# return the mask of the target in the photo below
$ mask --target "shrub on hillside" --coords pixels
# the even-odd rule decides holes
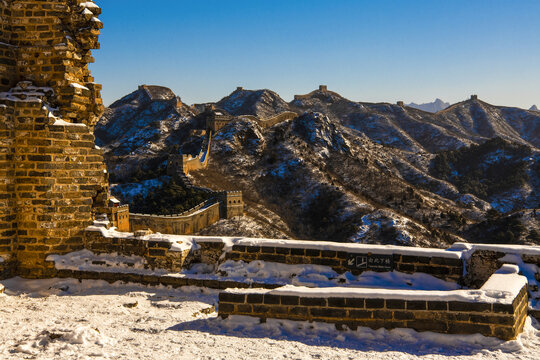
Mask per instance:
[[[500,138],[494,138],[480,145],[473,145],[452,151],[444,151],[437,154],[433,161],[431,171],[434,176],[452,183],[458,188],[461,193],[470,193],[486,200],[490,196],[524,185],[529,179],[527,172],[527,164],[524,158],[531,155],[531,150],[527,146],[510,143]]]

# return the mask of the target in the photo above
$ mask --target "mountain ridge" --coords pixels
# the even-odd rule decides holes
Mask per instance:
[[[397,104],[353,102],[334,92],[321,88],[287,103],[276,93],[266,89],[253,91],[239,88],[213,105],[221,110],[230,113],[233,120],[215,134],[208,168],[189,175],[196,185],[219,189],[242,190],[247,206],[245,219],[222,223],[208,231],[229,232],[241,222],[245,222],[244,230],[252,237],[256,228],[260,235],[281,233],[293,238],[336,239],[342,241],[379,242],[439,247],[456,240],[473,240],[481,234],[500,230],[508,214],[522,211],[520,219],[531,216],[525,211],[539,203],[540,170],[536,131],[540,116],[531,111],[509,107],[491,105],[474,98],[455,104],[435,114]],[[201,140],[191,130],[204,128],[203,106],[168,107],[165,111],[148,111],[161,108],[163,101],[137,102],[128,97],[121,105],[107,110],[95,136],[106,132],[108,137],[98,139],[105,151],[111,177],[124,183],[118,188],[120,198],[127,189],[144,188],[139,181],[163,182],[167,156],[172,152],[188,153],[199,146]],[[473,181],[492,181],[491,169],[498,169],[506,142],[530,149],[530,160],[512,157],[521,178],[506,182],[509,188],[487,193],[476,190],[483,198],[458,189],[480,189]],[[449,160],[458,149],[471,149],[472,153],[480,151],[476,146],[496,137],[502,139],[489,148],[475,168],[451,177],[432,171],[440,152],[449,151]],[[263,118],[291,110],[303,115],[265,129],[242,115],[251,115]],[[527,228],[511,234],[514,241],[527,242],[527,232],[539,227],[535,216],[530,220],[521,220]],[[494,222],[486,223],[487,215],[494,207],[500,215]],[[127,132],[111,130],[123,128],[112,124],[136,125]],[[132,177],[138,168],[143,168],[146,178]],[[510,238],[508,234],[493,234],[497,239]],[[470,178],[479,171],[483,177]]]
[[[438,98],[436,98],[433,102],[427,103],[417,104],[413,102],[414,103],[409,103],[407,106],[419,109],[427,112],[436,113],[447,108],[452,104],[445,102]]]

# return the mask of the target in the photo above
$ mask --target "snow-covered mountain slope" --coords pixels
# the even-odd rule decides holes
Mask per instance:
[[[143,87],[117,101],[107,108],[97,125],[95,132],[97,145],[105,147],[107,151],[113,151],[115,155],[127,155],[133,153],[157,153],[164,148],[169,137],[187,123],[194,115],[190,108],[184,105],[177,106],[176,96],[167,88],[155,89],[158,87],[152,87],[153,91],[152,95]]]
[[[352,102],[333,92],[317,90],[288,104],[269,90],[254,91],[238,89],[215,105],[234,115],[252,114],[263,118],[285,111],[306,112],[301,116],[266,129],[249,120],[234,120],[213,136],[209,168],[191,174],[194,184],[216,189],[243,190],[249,219],[240,219],[216,225],[208,235],[230,232],[233,227],[263,234],[282,233],[284,237],[439,246],[461,237],[471,241],[487,240],[478,229],[492,229],[495,233],[515,213],[525,228],[514,227],[514,241],[526,242],[536,238],[528,233],[539,228],[540,217],[518,215],[521,209],[539,207],[540,170],[538,149],[534,144],[538,143],[540,114],[522,109],[493,106],[474,99],[453,105],[436,114],[397,105]],[[189,153],[200,146],[201,137],[191,136],[193,129],[204,129],[204,118],[193,108],[169,106],[166,111],[150,111],[164,106],[161,100],[149,100],[140,91],[129,95],[110,108],[98,126],[96,134],[104,147],[111,177],[117,182],[128,183],[130,194],[155,179],[162,179],[169,153]],[[527,148],[527,156],[513,156],[512,160],[519,170],[520,178],[508,181],[505,188],[489,185],[498,179],[495,173],[499,166],[491,160],[507,161],[496,147],[485,153],[474,147],[496,137],[503,139],[500,144],[513,144]],[[452,151],[468,149],[467,155],[481,160],[477,168],[451,167],[449,176],[436,172],[434,168],[443,150]],[[486,222],[492,206],[500,212],[497,222]],[[487,196],[480,190],[485,186],[493,191]]]
[[[252,91],[239,88],[228,96],[219,101],[216,106],[225,110],[232,115],[253,115],[263,119],[268,118],[286,111],[290,111],[290,106],[276,93],[267,89]]]
[[[441,245],[456,238],[445,233],[429,229],[421,222],[430,218],[431,226],[447,227],[457,229],[452,216],[445,217],[447,213],[454,213],[457,206],[455,202],[434,194],[412,188],[393,163],[408,164],[408,168],[413,166],[408,159],[397,152],[379,145],[319,113],[307,113],[294,120],[283,123],[265,131],[254,122],[246,120],[230,124],[215,136],[212,148],[213,159],[208,169],[192,174],[197,182],[209,187],[233,187],[243,190],[246,201],[263,205],[280,215],[297,237],[320,239],[349,240],[368,242],[384,242],[417,245]],[[482,211],[473,206],[465,211],[472,217],[481,217]],[[441,182],[441,186],[458,198],[459,194],[449,185]],[[424,171],[418,168],[419,176],[437,182]]]
[[[413,102],[406,106],[410,107],[425,111],[427,112],[436,113],[449,107],[451,104],[443,101],[438,98],[434,101],[429,103],[417,104]]]
[[[475,99],[456,104],[436,114],[429,113],[417,109],[384,103],[359,103],[348,100],[334,93],[315,91],[310,97],[292,100],[291,105],[303,110],[322,112],[330,117],[338,120],[347,126],[362,132],[376,142],[409,151],[417,152],[425,150],[431,152],[456,149],[474,143],[480,143],[490,138],[499,137],[515,142],[540,147],[540,114],[522,109],[494,106]]]

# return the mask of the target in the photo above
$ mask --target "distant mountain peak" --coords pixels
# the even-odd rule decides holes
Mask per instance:
[[[532,105],[532,107],[528,110],[533,111],[540,111],[538,107],[536,105]]]
[[[447,108],[452,104],[445,102],[439,98],[436,98],[433,102],[420,104],[412,103],[408,104],[407,106],[421,110],[433,113],[443,110]]]
[[[248,90],[238,86],[236,90],[216,103],[216,106],[225,110],[232,115],[255,115],[264,118],[279,114],[281,112],[289,110],[289,105],[275,92],[267,89],[255,90]]]
[[[139,88],[140,91],[144,91],[150,99],[152,101],[166,100],[170,100],[176,97],[176,96],[172,90],[166,87],[153,85],[140,85]]]

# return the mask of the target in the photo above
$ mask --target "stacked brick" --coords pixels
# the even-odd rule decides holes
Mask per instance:
[[[279,290],[267,292],[244,290],[245,291],[221,292],[219,296],[219,315],[225,318],[231,315],[246,315],[258,317],[262,319],[272,318],[333,323],[339,328],[346,326],[352,329],[362,326],[377,329],[411,328],[420,331],[430,331],[457,334],[471,334],[478,333],[507,340],[513,339],[522,331],[527,315],[527,289],[525,285],[511,304],[479,302],[445,301],[442,295],[438,301],[375,298],[337,297],[330,295],[326,297],[295,296],[279,294]]]
[[[12,0],[0,2],[0,28],[0,117],[0,256],[6,259],[10,271],[2,276],[14,275],[37,277],[54,275],[54,268],[44,260],[49,253],[61,254],[81,249],[83,245],[83,230],[91,224],[96,213],[110,213],[108,206],[108,177],[101,153],[94,145],[93,128],[103,108],[99,93],[100,87],[94,83],[87,65],[92,62],[91,49],[100,47],[97,40],[102,24],[97,18],[100,10],[92,1],[66,0],[32,1]]]
[[[113,253],[130,256],[135,255],[145,258],[149,269],[166,269],[175,272],[180,272],[187,257],[190,251],[189,249],[182,251],[177,251],[171,250],[172,242],[165,240],[145,240],[133,236],[120,238],[116,237],[104,237],[100,231],[86,231],[85,248],[97,254],[104,254]]]
[[[7,91],[15,86],[21,80],[33,81],[33,85],[52,88],[56,95],[52,106],[58,109],[63,118],[72,122],[84,123],[91,126],[95,125],[103,109],[99,92],[101,87],[94,82],[87,65],[94,61],[90,50],[99,48],[98,37],[102,24],[97,18],[101,10],[90,1],[74,0],[25,1],[21,0],[11,0],[0,3],[2,17],[1,24],[2,30],[0,41],[4,44],[0,47],[1,77],[0,91]]]
[[[323,250],[315,248],[307,248],[287,247],[284,245],[279,247],[267,246],[256,246],[234,245],[231,251],[226,254],[227,260],[241,260],[247,262],[258,260],[289,264],[308,264],[329,266],[337,272],[342,273],[349,271],[356,273],[361,271],[352,269],[347,265],[350,252],[330,250]],[[435,256],[417,256],[395,253],[393,255],[394,270],[409,273],[421,272],[430,274],[436,277],[451,281],[459,281],[463,273],[463,263],[461,259]],[[364,255],[369,256],[368,252],[363,253],[358,249],[353,252],[358,255]]]

